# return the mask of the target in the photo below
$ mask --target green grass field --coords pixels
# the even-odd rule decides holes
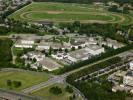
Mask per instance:
[[[69,100],[69,98],[72,94],[69,93],[65,91],[65,85],[61,84],[56,84],[52,85],[48,87],[46,87],[38,91],[32,93],[31,95],[36,96],[38,96],[44,98],[46,100]],[[58,95],[55,95],[49,92],[49,90],[51,87],[55,87],[53,86],[57,86],[61,88],[62,89],[62,93]]]
[[[9,16],[9,18],[13,18],[17,20],[28,21],[28,22],[39,21],[43,21],[48,20],[56,22],[72,22],[76,20],[87,23],[88,22],[92,22],[109,23],[114,23],[129,24],[133,23],[133,18],[132,14],[128,15],[124,14],[120,14],[116,13],[108,12],[106,8],[104,7],[98,7],[93,5],[81,4],[74,4],[60,3],[44,2],[39,3],[33,2],[33,3],[17,11]]]
[[[14,70],[12,71],[1,71],[0,74],[0,88],[9,89],[20,91],[21,90],[32,86],[48,80],[50,77],[51,76],[45,73],[40,73],[28,71],[18,71]],[[7,87],[7,80],[18,81],[20,81],[22,84],[20,87],[16,88],[12,86],[12,87],[11,89],[8,85]]]

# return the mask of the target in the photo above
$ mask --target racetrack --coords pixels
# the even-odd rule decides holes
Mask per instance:
[[[125,14],[115,13],[109,12],[106,7],[97,6],[84,4],[76,4],[58,3],[52,3],[48,2],[42,3],[44,2],[38,3],[33,2],[33,3],[17,11],[11,15],[10,14],[9,18],[13,18],[17,20],[21,20],[30,22],[37,21],[43,21],[47,20],[47,21],[62,22],[70,22],[77,21],[77,20],[82,22],[85,23],[91,22],[92,23],[96,22],[103,23],[113,23],[128,24],[132,24],[133,22],[133,16]]]

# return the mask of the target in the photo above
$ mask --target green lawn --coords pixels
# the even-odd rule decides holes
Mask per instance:
[[[69,93],[65,91],[65,85],[61,84],[55,84],[53,85],[52,85],[48,87],[46,87],[36,92],[34,92],[30,95],[38,96],[44,98],[46,100],[69,100],[69,98],[72,94]],[[54,86],[57,86],[61,88],[63,92],[61,93],[63,94],[55,95],[49,92],[49,89]]]
[[[29,21],[29,22],[41,20],[51,20],[55,22],[71,22],[77,20],[81,21],[82,22],[104,22],[104,23],[108,22],[113,23],[117,23],[128,24],[133,23],[132,14],[129,15],[117,13],[108,12],[106,8],[104,7],[97,7],[93,5],[81,4],[73,4],[61,3],[43,2],[45,3],[41,2],[42,3],[33,2],[33,3],[17,11],[9,16],[9,18],[13,18],[17,20]]]
[[[13,51],[14,55],[17,56],[24,54],[23,48],[15,48],[14,46]]]
[[[8,71],[2,72],[1,70],[0,75],[0,88],[9,89],[11,89],[15,90],[19,91],[23,89],[27,88],[40,83],[46,81],[50,78],[50,75],[49,75],[45,73],[40,73],[28,71],[18,71],[12,70],[14,71]],[[11,88],[8,86],[7,85],[7,80],[16,81],[20,81],[22,83],[21,87],[16,88],[13,86],[11,87],[13,88]]]
[[[64,42],[68,43],[70,39],[69,37],[65,36],[61,36],[57,37],[53,37],[52,40],[54,42],[60,43]]]

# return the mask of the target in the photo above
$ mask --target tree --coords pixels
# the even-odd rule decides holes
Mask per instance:
[[[22,85],[20,81],[13,81],[14,86],[17,88],[21,86]]]
[[[53,48],[51,46],[49,49],[49,53],[47,54],[51,55],[53,50]]]
[[[68,49],[65,49],[65,52],[68,53]]]
[[[28,63],[26,67],[28,69],[32,68],[30,67],[32,66]]]
[[[71,50],[74,51],[75,49],[75,47],[72,47]]]
[[[67,91],[65,92],[73,93],[73,91],[72,87],[68,86],[66,86],[65,90]]]
[[[36,58],[33,58],[33,62],[36,62],[37,61]]]
[[[57,95],[61,94],[62,92],[61,88],[60,88],[57,86],[53,87],[51,87],[49,91],[51,93]]]
[[[69,97],[69,100],[75,100],[76,96],[74,95],[73,95]]]
[[[62,52],[62,48],[59,48],[59,52]]]
[[[36,68],[40,71],[44,70],[43,69],[43,68],[44,67],[40,66]]]
[[[78,49],[82,49],[82,46],[78,46]]]
[[[12,86],[12,81],[11,80],[7,80],[7,86]]]

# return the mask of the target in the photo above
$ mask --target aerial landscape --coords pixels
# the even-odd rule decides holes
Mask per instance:
[[[0,100],[133,100],[133,0],[0,0]]]

